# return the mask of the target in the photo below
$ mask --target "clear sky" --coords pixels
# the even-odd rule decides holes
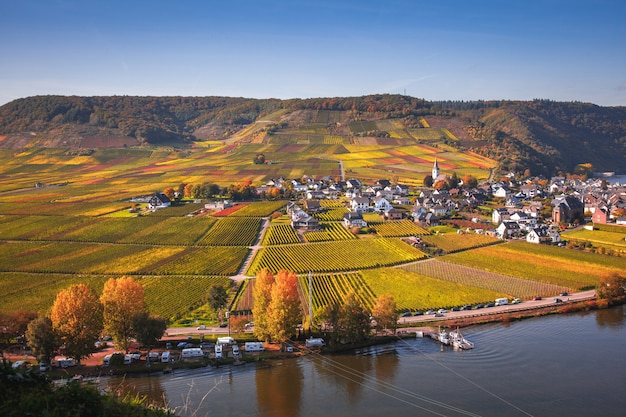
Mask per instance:
[[[228,96],[258,98],[299,98],[367,95],[379,93],[404,94],[429,100],[545,99],[590,102],[606,106],[626,105],[626,0],[438,0],[434,1],[408,0],[149,0],[0,0],[0,104],[31,95],[135,95]]]

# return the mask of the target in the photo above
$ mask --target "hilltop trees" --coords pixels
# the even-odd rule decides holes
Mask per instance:
[[[92,354],[94,347],[94,341],[98,339],[101,331],[103,322],[102,307],[95,292],[84,284],[78,284],[58,293],[55,301],[52,307],[50,317],[53,328],[58,335],[68,355],[74,358],[78,361]]]
[[[144,298],[144,291],[141,284],[130,277],[123,277],[117,279],[111,278],[104,284],[104,288],[100,299],[102,303],[104,315],[104,326],[105,330],[113,339],[118,349],[128,351],[132,337],[136,335],[133,326],[133,321],[134,317],[146,312],[147,310]]]

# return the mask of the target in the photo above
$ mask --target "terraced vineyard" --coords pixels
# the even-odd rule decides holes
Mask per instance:
[[[547,296],[552,296],[563,291],[572,291],[574,288],[518,278],[466,266],[443,261],[438,259],[429,259],[429,260],[413,263],[409,265],[402,266],[398,268],[407,271],[430,277],[471,287],[480,288],[501,294],[505,294],[511,297],[516,297],[524,299],[529,299],[536,295]],[[476,301],[491,300],[488,298]]]
[[[543,245],[536,245],[523,242],[511,242],[505,244],[480,248],[443,257],[443,260],[496,273],[555,285],[561,287],[580,290],[593,288],[598,284],[600,277],[614,272],[623,273],[626,269],[626,259],[622,258],[570,250],[553,246]]]
[[[341,223],[335,222],[326,222],[328,223],[323,223],[324,231],[308,232],[302,233],[307,242],[316,242],[351,239],[356,239],[355,235],[346,229]]]
[[[216,223],[208,230],[208,232],[197,241],[197,245],[205,245],[218,246],[216,245],[232,246],[236,245],[247,246],[253,245],[256,242],[262,222],[261,218],[248,218],[250,217],[236,218],[227,217],[218,219]]]
[[[423,236],[422,240],[441,249],[447,253],[451,253],[463,250],[471,249],[494,244],[502,243],[502,240],[490,236],[473,233],[455,234],[457,233],[445,233],[447,234],[442,234]]]
[[[292,244],[301,243],[300,237],[293,227],[289,224],[275,224],[267,228],[265,234],[263,238],[262,244],[266,246],[271,245]]]
[[[354,292],[365,308],[370,310],[374,307],[376,300],[376,296],[371,290],[363,279],[361,273],[354,272],[352,273],[312,275],[311,280],[312,298],[313,310],[316,311],[324,306],[336,303],[341,304],[348,293]],[[309,280],[308,275],[301,275],[298,277],[301,288],[301,294],[304,294],[303,304],[308,305],[308,293]]]
[[[430,233],[427,230],[417,225],[409,220],[399,220],[395,221],[390,221],[372,225],[372,227],[376,232],[376,233],[382,237],[401,237],[419,235],[426,235]]]
[[[257,253],[246,274],[253,275],[262,268],[267,268],[274,272],[284,269],[293,271],[297,273],[316,272],[347,271],[391,265],[418,260],[427,255],[399,240],[379,238],[377,239],[359,240],[355,239],[351,240],[315,243],[304,245],[272,246],[263,248]]]

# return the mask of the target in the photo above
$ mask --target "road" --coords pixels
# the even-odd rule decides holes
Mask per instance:
[[[406,325],[427,326],[429,322],[438,322],[444,320],[448,320],[475,317],[492,315],[500,313],[524,311],[546,307],[555,305],[554,299],[558,298],[563,301],[562,305],[565,304],[590,300],[595,298],[595,290],[585,291],[586,292],[572,293],[566,296],[554,296],[535,301],[525,301],[519,304],[512,304],[496,307],[484,308],[477,310],[473,310],[444,313],[444,317],[434,317],[434,315],[424,315],[401,318],[397,321],[401,325]],[[167,329],[165,339],[191,335],[223,335],[228,334],[229,328],[209,327],[201,331],[194,327],[173,327]],[[246,331],[251,333],[251,329]]]

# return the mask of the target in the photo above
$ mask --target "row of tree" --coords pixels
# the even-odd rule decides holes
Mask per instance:
[[[259,340],[270,341],[282,344],[296,336],[297,330],[305,315],[298,290],[298,279],[296,274],[291,271],[281,270],[275,275],[266,268],[258,272],[254,282],[253,293],[254,304],[252,310],[255,324],[254,333]],[[373,322],[379,330],[390,330],[395,332],[397,321],[396,305],[392,295],[388,294],[381,295],[377,300],[374,308],[371,312],[366,309],[357,296],[353,293],[349,293],[342,303],[336,302],[325,306],[314,313],[314,320],[320,331],[325,332],[331,344],[342,343],[357,343],[367,338],[370,334]]]
[[[40,316],[29,323],[26,334],[29,346],[39,361],[49,363],[57,350],[62,347],[66,355],[79,361],[83,358],[90,356],[94,351],[96,342],[103,333],[110,335],[118,349],[128,352],[131,342],[135,339],[142,344],[151,347],[160,339],[166,328],[166,321],[159,317],[149,315],[144,298],[144,291],[141,284],[130,277],[110,278],[105,284],[100,298],[94,291],[84,284],[77,284],[59,292],[49,314]]]

